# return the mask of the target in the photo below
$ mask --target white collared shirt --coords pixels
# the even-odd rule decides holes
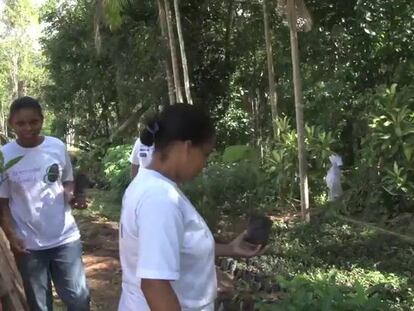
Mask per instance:
[[[170,280],[183,310],[193,311],[197,310],[214,311],[213,307],[216,296],[217,285],[214,259],[215,241],[206,223],[175,183],[155,171],[146,169],[140,169],[138,175],[130,184],[124,195],[120,226],[120,256],[123,273],[122,278],[122,294],[118,311],[150,311],[140,287],[141,278],[152,279]]]

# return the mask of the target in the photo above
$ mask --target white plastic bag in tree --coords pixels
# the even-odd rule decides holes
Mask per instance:
[[[329,169],[325,178],[327,186],[329,189],[328,197],[328,201],[334,201],[341,197],[343,193],[341,182],[341,172],[340,168],[343,164],[342,159],[339,155],[331,155],[329,158],[331,165],[330,169]]]

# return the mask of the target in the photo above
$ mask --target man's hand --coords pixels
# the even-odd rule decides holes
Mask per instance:
[[[77,209],[86,209],[88,206],[87,199],[86,201],[86,196],[83,194],[75,194],[70,202],[72,208]]]
[[[28,254],[29,252],[26,248],[23,241],[19,238],[14,236],[12,237],[8,237],[9,243],[10,243],[10,247],[14,255],[17,256],[25,254]]]
[[[19,238],[17,236],[14,228],[13,223],[12,217],[9,205],[9,200],[6,198],[0,198],[0,225],[4,232],[10,244],[10,247],[15,256],[29,253],[26,248],[23,241]]]

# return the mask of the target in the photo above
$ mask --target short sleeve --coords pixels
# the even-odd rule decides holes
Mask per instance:
[[[180,252],[184,236],[184,225],[183,216],[177,204],[174,199],[167,196],[158,197],[154,195],[143,201],[141,208],[138,209],[138,253],[137,278],[168,280],[178,280],[180,275]]]
[[[0,198],[9,198],[10,196],[10,191],[9,182],[6,174],[0,174]]]
[[[134,148],[132,150],[131,154],[129,158],[129,162],[130,162],[135,165],[139,165],[139,150],[141,146],[141,142],[138,137],[138,139],[135,141]]]
[[[73,181],[74,179],[73,175],[73,171],[71,161],[70,156],[65,146],[64,150],[65,154],[65,161],[62,172],[62,182]]]

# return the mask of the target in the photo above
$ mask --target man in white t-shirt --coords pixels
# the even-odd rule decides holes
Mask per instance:
[[[140,167],[146,167],[151,163],[153,151],[154,151],[154,147],[152,146],[147,146],[141,142],[140,138],[138,138],[135,143],[132,151],[130,156],[131,168],[131,175],[133,179],[137,174]]]
[[[70,310],[89,310],[89,295],[83,265],[81,259],[82,252],[79,231],[71,212],[71,208],[65,198],[63,189],[65,182],[73,182],[72,166],[64,144],[58,139],[46,136],[41,144],[32,148],[24,148],[14,141],[2,147],[5,163],[17,157],[22,156],[21,160],[7,171],[0,186],[0,198],[8,200],[16,234],[23,243],[27,253],[17,256],[17,263],[23,278],[27,297],[32,310],[46,310],[48,304],[51,300],[48,295],[46,288],[50,286],[47,269],[53,269],[51,276],[60,296]]]
[[[74,180],[69,155],[63,142],[56,138],[40,135],[44,119],[42,109],[38,101],[33,98],[25,96],[15,100],[10,107],[9,122],[18,139],[1,147],[0,163],[5,169],[0,176],[0,224],[5,232],[17,263],[24,285],[28,305],[31,311],[45,311],[52,310],[53,299],[51,281],[54,283],[57,293],[69,311],[90,311],[89,293],[82,261],[82,250],[79,231],[71,212],[72,207],[77,208],[86,207],[85,198],[74,192]]]

